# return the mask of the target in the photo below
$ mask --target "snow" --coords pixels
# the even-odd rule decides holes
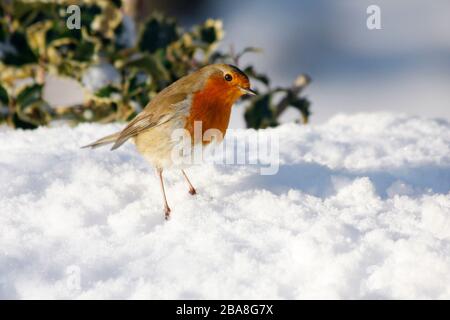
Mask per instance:
[[[83,73],[82,82],[85,88],[93,92],[98,90],[111,84],[119,84],[121,80],[120,74],[114,66],[109,63],[103,62],[98,64],[90,67]]]
[[[121,31],[117,38],[117,43],[127,48],[131,48],[132,47],[136,44],[137,38],[136,25],[134,21],[131,17],[127,15],[123,15],[122,18],[123,18],[122,23],[122,33]]]
[[[0,58],[3,59],[5,55],[10,54],[15,54],[16,52],[15,48],[9,43],[7,42],[0,42]]]
[[[0,128],[0,298],[29,298],[110,299],[114,298],[261,299],[296,299],[319,298],[355,299],[381,298],[450,299],[450,124],[444,120],[389,113],[366,114],[339,115],[320,126],[287,124],[258,132],[263,135],[277,135],[280,140],[280,166],[277,175],[260,175],[258,166],[204,164],[187,170],[199,194],[192,198],[179,172],[168,172],[166,176],[168,196],[173,212],[172,220],[164,222],[158,182],[151,169],[129,143],[112,153],[107,148],[92,150],[78,149],[83,145],[118,129],[122,126],[85,124],[72,129],[68,127],[41,128],[33,132]],[[242,137],[255,133],[248,130],[239,133]]]

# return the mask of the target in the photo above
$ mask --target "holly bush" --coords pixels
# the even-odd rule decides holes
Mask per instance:
[[[255,48],[247,48],[238,53],[218,51],[217,47],[224,35],[221,21],[209,19],[189,30],[183,30],[174,19],[159,13],[152,14],[145,22],[137,24],[121,10],[121,1],[93,0],[76,1],[64,0],[57,1],[5,0],[0,3],[0,122],[15,128],[32,129],[60,119],[69,123],[126,121],[135,116],[162,89],[184,75],[207,64],[221,62],[239,65],[239,59],[244,54],[259,51]],[[245,119],[248,127],[261,128],[278,125],[278,118],[287,107],[297,108],[306,124],[310,114],[310,101],[301,96],[302,90],[310,81],[309,76],[301,75],[290,88],[272,87],[267,75],[259,73],[251,66],[239,66],[253,79],[260,83],[257,96],[245,99]],[[43,94],[47,74],[70,78],[80,83],[85,92],[84,102],[78,105],[62,106],[50,106]],[[80,28],[69,29],[67,22],[71,14],[67,9],[75,3],[80,9]]]

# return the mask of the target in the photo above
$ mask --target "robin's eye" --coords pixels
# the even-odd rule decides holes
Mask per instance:
[[[227,81],[231,81],[233,78],[230,74],[226,74],[224,77],[225,80]]]

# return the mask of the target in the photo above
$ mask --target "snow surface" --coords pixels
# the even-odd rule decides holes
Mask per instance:
[[[86,150],[78,147],[122,127],[118,125],[81,125],[73,129],[67,127],[41,128],[35,131],[13,131],[4,127],[0,131],[0,298],[151,298],[246,298],[250,299],[361,298],[450,298],[450,124],[444,120],[419,118],[407,115],[383,113],[375,114],[338,115],[321,126],[288,124],[262,132],[280,136],[280,170],[276,176],[261,176],[257,167],[207,164],[187,170],[199,193],[194,198],[188,194],[186,185],[179,172],[169,172],[166,177],[169,200],[173,210],[173,218],[166,223],[163,218],[159,185],[151,169],[129,143],[112,153],[108,149]]]

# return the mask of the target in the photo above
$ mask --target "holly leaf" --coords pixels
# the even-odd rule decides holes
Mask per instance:
[[[246,109],[244,116],[246,123],[248,128],[254,128],[254,129],[270,127],[279,125],[275,117],[271,107],[271,94],[265,94],[259,96],[254,99]]]
[[[166,67],[162,64],[161,60],[157,59],[154,55],[144,54],[139,57],[130,59],[126,61],[124,61],[120,67],[122,69],[133,69],[137,71],[143,71],[151,76],[155,80],[160,84],[164,84],[170,81],[170,75]]]
[[[197,34],[199,38],[199,40],[207,44],[212,44],[221,40],[222,40],[224,34],[223,29],[222,21],[220,20],[208,19],[205,23],[197,28]]]
[[[113,86],[109,85],[98,90],[94,93],[95,95],[96,96],[100,98],[111,98],[111,95],[115,93],[120,93],[120,90],[117,88]]]
[[[173,19],[165,18],[159,15],[153,15],[144,25],[143,31],[141,33],[138,39],[138,46],[141,51],[147,51],[153,53],[159,49],[166,48],[170,44],[174,42],[179,39],[179,31],[177,27],[176,23]]]
[[[9,42],[13,49],[14,50],[7,50],[4,55],[3,62],[7,65],[22,66],[26,64],[32,63],[36,63],[38,60],[28,44],[27,39],[25,34],[21,32],[15,32],[10,35],[10,40]]]
[[[0,102],[5,105],[8,105],[9,103],[9,98],[8,93],[4,87],[0,84]]]
[[[244,69],[244,73],[248,75],[248,76],[257,80],[268,86],[270,85],[270,80],[266,74],[256,72],[253,66],[249,66]]]
[[[310,106],[311,104],[309,100],[305,98],[296,98],[290,101],[290,105],[296,109],[299,110],[302,115],[304,124],[305,123],[307,123],[311,114],[310,110]]]
[[[34,84],[32,85],[28,85],[21,89],[16,99],[16,110],[17,118],[12,122],[15,122],[16,127],[31,129],[41,125],[44,125],[50,122],[52,113],[50,106],[42,98],[42,93],[43,85]]]
[[[35,84],[33,85],[29,85],[22,88],[17,96],[16,102],[19,105],[23,108],[41,99],[43,86],[41,85]]]

